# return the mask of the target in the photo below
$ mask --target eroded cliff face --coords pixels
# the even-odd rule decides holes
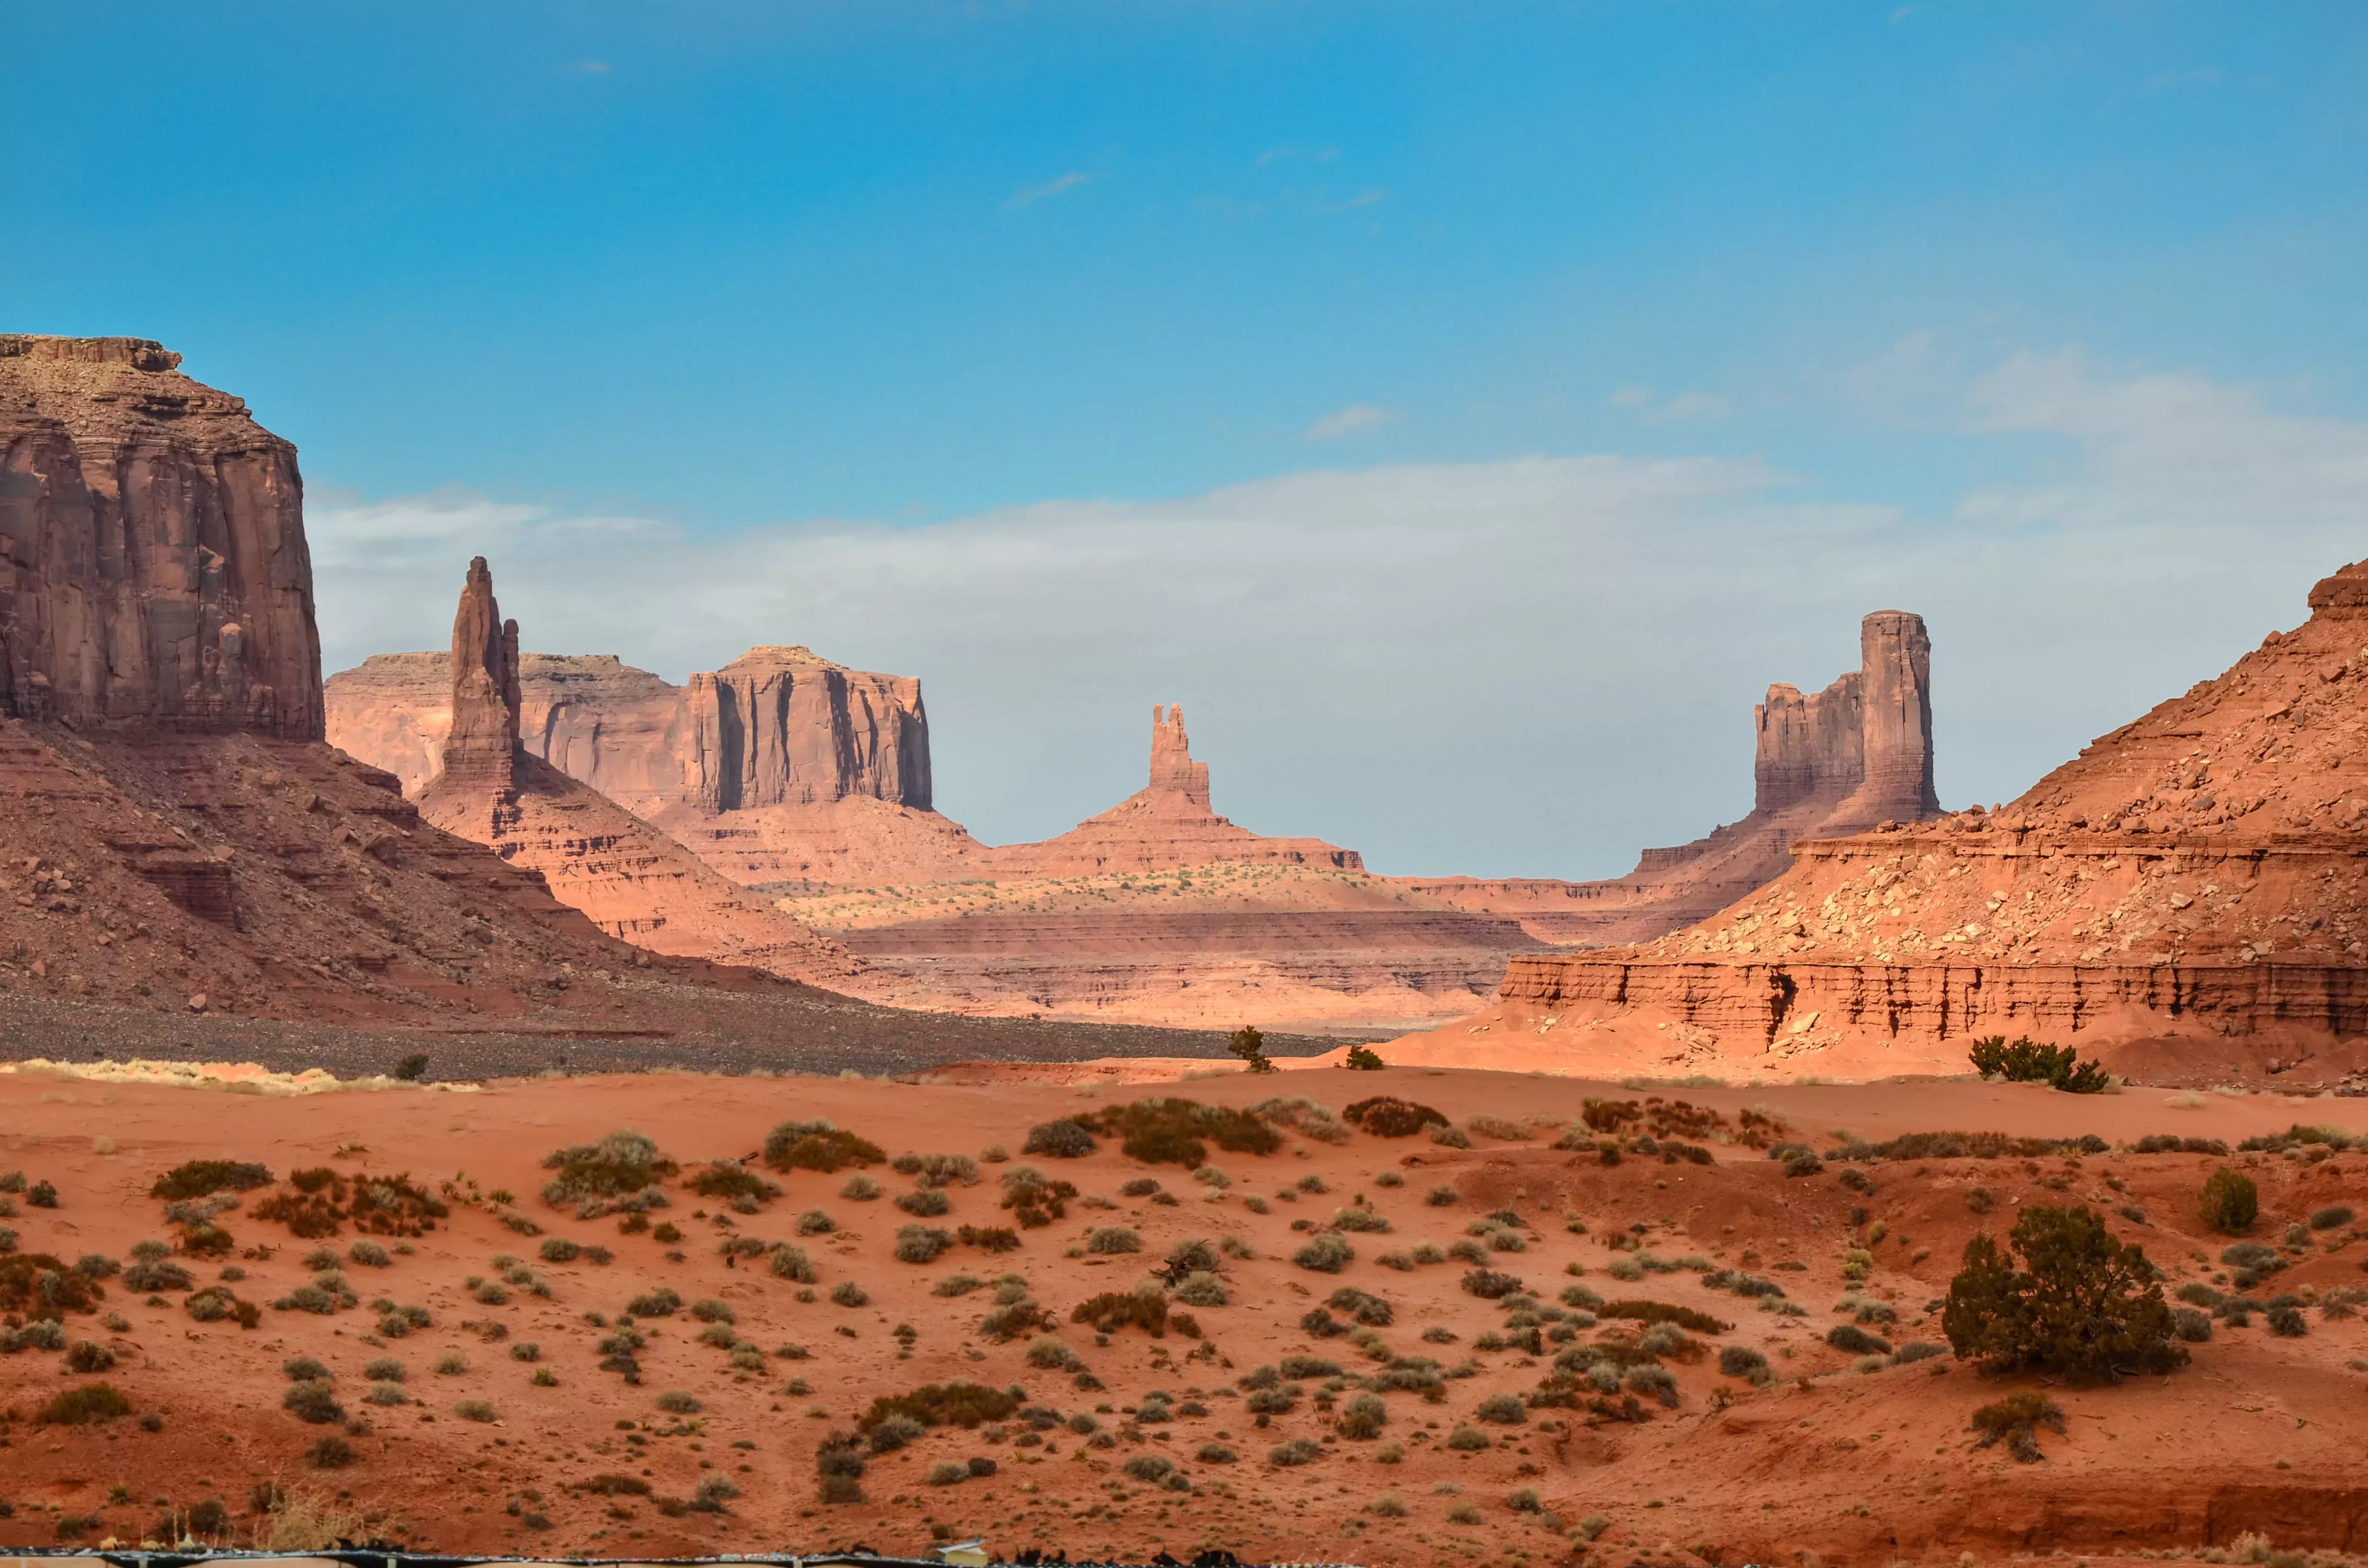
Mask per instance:
[[[712,815],[772,805],[814,806],[860,797],[927,812],[931,792],[927,717],[917,679],[848,669],[794,645],[755,648],[716,672],[697,674],[682,687],[607,655],[521,654],[518,663],[518,730],[531,753],[645,817],[684,809]],[[447,660],[438,653],[379,654],[329,678],[327,726],[336,744],[397,774],[415,793],[435,778],[452,714]]]
[[[523,695],[517,622],[502,620],[485,560],[472,560],[458,606],[449,670],[449,725],[439,774],[419,798],[419,814],[437,827],[489,846],[506,862],[541,874],[552,895],[611,936],[653,951],[749,966],[785,978],[844,983],[863,968],[845,949],[714,873],[681,844],[530,752],[521,744]]]
[[[2272,1062],[2291,1072],[2314,1060],[2346,1072],[2368,1022],[2368,764],[2357,745],[2368,720],[2368,562],[2344,568],[2313,588],[2307,624],[2270,637],[2230,669],[2094,743],[2009,805],[1795,846],[1785,876],[1695,927],[1598,955],[1516,958],[1499,996],[1517,1010],[1600,1019],[1640,1010],[1676,1029],[1697,1031],[1719,1057],[1811,1063],[1830,1053],[1896,1048],[1960,1063],[1967,1038],[2007,1031],[2107,1050],[2203,1042],[2230,1068]]]
[[[1587,882],[1516,879],[1400,879],[1410,889],[1467,910],[1512,915],[1546,941],[1603,945],[1647,940],[1698,921],[1784,874],[1797,842],[1864,832],[1884,823],[1908,824],[1937,815],[1930,712],[1930,642],[1920,616],[1880,610],[1861,619],[1861,665],[1811,696],[1779,682],[1755,710],[1754,808],[1746,817],[1684,846],[1645,849],[1634,870],[1623,878]]]
[[[247,731],[292,739],[319,739],[324,720],[296,449],[256,423],[243,402],[178,373],[179,356],[144,339],[0,335],[0,714],[62,719],[82,725],[210,732]]]

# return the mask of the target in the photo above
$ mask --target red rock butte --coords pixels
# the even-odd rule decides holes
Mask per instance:
[[[1793,866],[1782,877],[1696,926],[1637,946],[1577,955],[1515,957],[1494,1011],[1449,1033],[1494,1032],[1500,1020],[1595,1037],[1604,1060],[1748,1064],[1786,1071],[1963,1070],[1966,1041],[1984,1035],[2025,1033],[2103,1052],[2107,1066],[2147,1075],[2247,1071],[2296,1072],[2295,1083],[2340,1077],[2368,1059],[2368,761],[2357,745],[2368,718],[2368,562],[2345,567],[2312,588],[2306,624],[2269,637],[2227,671],[2099,739],[2009,804],[1792,846]],[[1652,1030],[1666,1050],[1645,1053],[1624,1024]]]
[[[1933,817],[1941,811],[1934,790],[1930,638],[1919,615],[1884,609],[1861,619],[1861,665],[1811,696],[1779,682],[1755,709],[1754,808],[1747,816],[1684,846],[1643,850],[1637,867],[1622,879],[1582,882],[1520,879],[1398,879],[1403,884],[1460,908],[1512,915],[1534,935],[1553,942],[1595,946],[1648,940],[1701,920],[1786,871],[1793,844]]]
[[[180,357],[146,339],[0,335],[0,715],[72,720],[76,725],[210,733],[242,731],[305,741],[322,736],[324,717],[301,481],[293,445],[257,426],[242,400],[203,386],[178,371]]]

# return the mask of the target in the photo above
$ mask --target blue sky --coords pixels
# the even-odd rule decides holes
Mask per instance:
[[[1253,826],[1352,842],[1387,869],[1608,875],[1748,805],[1748,705],[1770,679],[1819,686],[1851,662],[1857,613],[1895,603],[1934,619],[1943,798],[2005,799],[2082,743],[2295,619],[2307,581],[2368,544],[2368,12],[2354,5],[2055,4],[2022,5],[52,6],[0,11],[0,136],[20,175],[0,249],[0,326],[159,337],[301,446],[312,491],[329,663],[439,641],[465,555],[487,549],[530,647],[620,653],[678,678],[757,641],[807,641],[841,660],[924,677],[945,808],[993,840],[1054,832],[1133,786],[1151,702],[1183,698],[1225,811]]]

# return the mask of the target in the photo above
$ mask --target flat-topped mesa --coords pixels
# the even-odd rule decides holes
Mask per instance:
[[[689,727],[683,756],[685,800],[710,813],[782,804],[811,805],[861,794],[925,811],[931,809],[932,788],[925,715],[918,679],[855,672],[815,655],[801,645],[754,648],[715,673],[694,675],[683,696]]]
[[[324,722],[318,646],[296,449],[256,423],[244,402],[178,373],[179,356],[149,340],[0,335],[0,716],[55,717],[100,730],[256,733],[291,739],[320,739]]]
[[[517,621],[501,619],[485,558],[472,558],[455,619],[450,665],[452,722],[443,751],[442,777],[457,784],[495,790],[509,790],[516,782],[520,734],[520,697]]]
[[[1167,707],[1155,705],[1148,787],[1150,791],[1180,794],[1191,804],[1205,812],[1212,809],[1208,765],[1194,762],[1190,754],[1190,744],[1180,703]]]

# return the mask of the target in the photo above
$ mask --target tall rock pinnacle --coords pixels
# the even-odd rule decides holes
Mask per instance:
[[[452,726],[444,751],[443,776],[458,783],[506,790],[515,785],[519,735],[518,629],[515,620],[502,621],[486,561],[482,556],[472,560],[455,619],[452,646]]]
[[[1192,760],[1181,705],[1155,706],[1148,786],[1150,791],[1178,793],[1204,811],[1211,809],[1211,790],[1208,766]]]

